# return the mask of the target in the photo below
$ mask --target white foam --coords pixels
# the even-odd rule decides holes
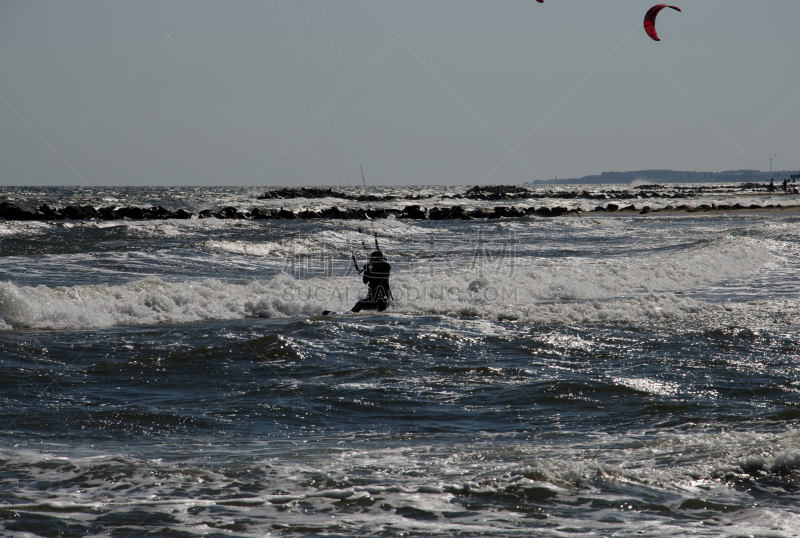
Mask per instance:
[[[542,260],[510,257],[483,264],[471,258],[442,259],[415,269],[395,270],[392,280],[394,300],[391,312],[414,314],[427,313],[548,323],[605,322],[649,322],[695,315],[720,313],[748,315],[748,305],[729,303],[724,306],[707,302],[677,292],[692,291],[742,278],[766,268],[773,269],[781,261],[768,241],[740,237],[706,241],[677,253],[592,260],[569,258]],[[267,279],[244,284],[212,279],[172,282],[153,277],[118,285],[99,284],[65,287],[19,286],[11,282],[0,283],[0,328],[70,329],[263,317],[289,317],[318,315],[324,310],[347,311],[367,290],[356,275],[296,279],[286,273]],[[341,249],[342,240],[352,239],[340,232],[332,232],[321,241],[306,239],[285,244],[273,242],[207,241],[207,247],[252,256],[284,256],[320,248]],[[392,234],[415,233],[407,224],[391,224]],[[770,310],[762,305],[760,311]]]
[[[29,477],[18,485],[25,502],[2,505],[6,509],[37,513],[59,512],[61,518],[90,520],[99,512],[136,509],[152,513],[168,513],[195,532],[209,519],[208,512],[194,518],[189,507],[225,506],[214,519],[244,515],[250,520],[250,531],[275,530],[274,524],[320,528],[335,521],[345,533],[356,533],[360,528],[391,526],[394,532],[513,533],[529,527],[524,513],[497,508],[514,495],[533,509],[540,506],[548,511],[546,524],[555,531],[591,525],[598,533],[634,534],[646,528],[653,537],[683,534],[705,525],[681,514],[701,513],[708,506],[738,507],[733,511],[716,511],[708,516],[729,535],[792,536],[800,529],[800,516],[793,508],[791,492],[774,485],[777,475],[785,485],[794,480],[785,473],[797,473],[800,434],[791,430],[770,432],[720,432],[706,433],[666,432],[660,435],[581,435],[570,432],[527,440],[495,434],[465,442],[418,438],[415,443],[398,443],[394,437],[322,442],[295,442],[180,446],[171,442],[158,449],[179,451],[162,459],[145,459],[128,455],[65,457],[56,455],[60,448],[50,445],[46,452],[5,447],[0,454],[8,467]],[[751,489],[738,487],[739,480],[763,473],[772,475],[758,484],[761,489],[773,487],[775,498],[785,500],[764,506]],[[459,501],[466,495],[484,496],[474,509],[465,510]],[[549,496],[544,504],[524,500],[527,491]],[[638,510],[636,503],[662,505],[664,510]],[[406,518],[403,514],[429,514],[430,519]],[[579,506],[598,500],[584,516]],[[230,454],[234,452],[241,464],[230,467]],[[239,473],[248,473],[246,492]],[[42,496],[41,483],[48,484],[47,495]],[[462,511],[462,515],[453,518],[442,515]],[[356,514],[345,506],[360,506]]]

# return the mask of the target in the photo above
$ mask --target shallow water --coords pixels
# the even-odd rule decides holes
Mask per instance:
[[[416,534],[420,535],[671,536],[794,536],[800,533],[800,406],[797,258],[800,218],[753,216],[527,218],[484,222],[376,220],[375,230],[393,268],[394,305],[387,312],[321,317],[322,309],[345,311],[366,292],[349,259],[374,246],[370,223],[351,221],[77,221],[0,223],[0,359],[5,374],[0,380],[0,528],[12,535],[216,536]],[[254,203],[253,193],[220,189],[163,189],[141,194],[142,203],[199,209]],[[15,195],[37,205],[51,199],[132,201],[124,188],[98,192],[33,189]]]

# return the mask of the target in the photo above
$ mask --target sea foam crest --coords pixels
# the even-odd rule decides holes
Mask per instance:
[[[643,322],[673,318],[721,308],[674,292],[695,289],[732,279],[743,278],[777,259],[769,250],[752,239],[714,241],[670,255],[619,258],[586,263],[571,258],[537,265],[529,260],[507,259],[493,266],[480,266],[469,260],[395,272],[392,279],[393,311],[412,314],[426,313],[523,320],[546,323],[602,322],[606,321]],[[346,311],[365,294],[366,288],[355,275],[308,278],[296,278],[284,273],[268,279],[244,284],[208,279],[173,282],[153,277],[118,285],[99,284],[68,287],[18,286],[10,282],[0,283],[0,329],[24,328],[53,329],[98,328],[120,325],[140,325],[265,317],[291,317],[319,315],[323,310]]]

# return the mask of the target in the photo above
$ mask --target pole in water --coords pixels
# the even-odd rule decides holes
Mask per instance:
[[[366,188],[365,177],[363,171],[363,166],[360,165],[361,174],[362,176],[362,180],[364,187],[364,193],[366,197]]]
[[[367,218],[371,221],[373,233],[375,241],[375,246],[377,251],[381,250],[378,244],[378,237],[377,233],[375,229],[374,220],[370,218],[367,213]],[[370,210],[370,204],[369,200],[367,196],[367,191],[365,178],[363,170],[363,166],[360,165],[361,174],[362,176],[362,180],[364,187],[364,195],[366,199],[367,197],[368,210]]]

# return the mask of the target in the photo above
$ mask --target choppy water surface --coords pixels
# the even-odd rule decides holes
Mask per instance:
[[[3,534],[23,536],[176,536],[351,535],[736,536],[795,536],[800,534],[800,403],[797,258],[800,218],[788,216],[693,216],[528,218],[483,222],[377,220],[374,226],[392,265],[395,302],[388,312],[320,317],[322,309],[345,311],[366,292],[349,258],[373,247],[370,223],[351,221],[116,221],[0,222],[0,388],[0,526]],[[199,209],[254,203],[251,193],[220,189],[161,189],[129,201],[126,189],[33,190],[15,193],[18,202],[115,200]]]

